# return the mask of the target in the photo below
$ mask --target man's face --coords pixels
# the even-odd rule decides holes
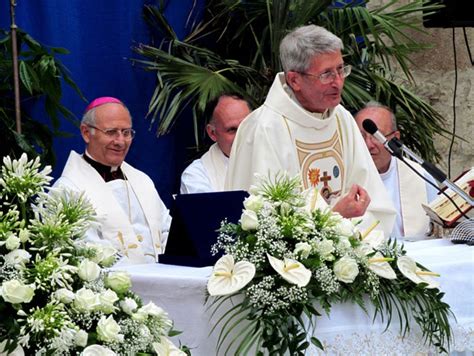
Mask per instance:
[[[307,110],[311,112],[322,113],[328,109],[333,108],[340,103],[344,82],[344,78],[340,75],[336,75],[333,81],[327,84],[322,84],[317,76],[327,72],[337,73],[337,69],[342,67],[344,64],[342,57],[341,52],[337,51],[314,56],[310,66],[305,73],[300,73],[291,71],[287,73],[287,82],[290,86],[300,104]]]
[[[214,121],[207,125],[207,131],[210,138],[217,143],[222,152],[228,157],[230,154],[232,145],[238,128],[240,124],[250,112],[249,108],[246,101],[225,96],[220,99],[214,111],[213,115]]]
[[[130,115],[126,108],[119,104],[113,103],[109,103],[97,107],[95,113],[96,122],[95,126],[99,129],[95,129],[83,124],[81,126],[81,133],[86,144],[88,153],[98,162],[108,166],[119,166],[124,160],[127,154],[132,141],[130,138],[125,138],[122,133],[111,137],[99,130],[116,129],[128,129],[132,127]]]
[[[382,144],[371,135],[364,130],[362,124],[365,119],[370,118],[377,126],[379,131],[388,139],[392,138],[394,136],[400,137],[398,131],[393,132],[390,112],[383,108],[375,107],[371,107],[361,110],[355,117],[356,121],[377,169],[379,173],[383,173],[387,171],[390,165],[391,157],[390,153],[385,148]]]

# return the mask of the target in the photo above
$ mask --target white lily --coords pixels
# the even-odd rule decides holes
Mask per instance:
[[[300,287],[304,287],[309,283],[311,276],[311,271],[307,269],[304,265],[297,261],[292,259],[284,258],[284,261],[267,254],[268,259],[271,265],[275,270],[278,273],[287,281],[290,283],[298,285]]]
[[[396,279],[396,274],[388,262],[393,260],[393,258],[389,258],[385,257],[378,251],[373,257],[368,260],[369,265],[368,268],[376,274],[381,277],[388,279]]]
[[[439,282],[431,278],[433,276],[439,277],[440,275],[436,273],[428,271],[423,271],[417,266],[415,261],[411,258],[407,256],[400,256],[397,261],[397,265],[401,273],[406,277],[412,281],[417,284],[422,283],[428,283],[427,288],[439,288]]]
[[[240,261],[234,264],[234,259],[232,255],[224,255],[215,264],[211,277],[209,278],[207,287],[208,291],[211,296],[226,295],[236,292],[245,286],[253,279],[256,270],[254,265],[252,263],[245,261]]]
[[[169,339],[165,337],[161,337],[161,339],[159,343],[153,343],[152,346],[157,356],[184,356],[187,354],[186,353],[177,348]]]

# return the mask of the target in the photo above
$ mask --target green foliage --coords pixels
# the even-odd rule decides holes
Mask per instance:
[[[160,7],[145,6],[145,18],[161,39],[160,46],[141,44],[134,50],[146,59],[134,60],[146,70],[156,73],[158,81],[149,105],[149,112],[152,124],[158,120],[157,136],[168,132],[179,115],[186,107],[192,110],[197,145],[204,120],[203,113],[206,103],[220,92],[232,90],[244,94],[255,107],[262,104],[276,73],[281,71],[279,59],[279,43],[288,32],[296,27],[312,23],[325,27],[340,37],[345,45],[344,54],[345,62],[353,66],[352,74],[347,78],[343,95],[343,104],[351,111],[359,110],[368,100],[377,100],[393,108],[397,115],[404,140],[409,146],[426,158],[431,160],[440,158],[433,145],[433,134],[445,132],[441,115],[409,89],[413,82],[409,67],[409,53],[427,48],[406,34],[406,30],[422,31],[420,18],[423,10],[428,11],[435,9],[439,5],[427,5],[424,0],[405,2],[393,0],[384,5],[369,9],[362,5],[346,6],[343,2],[327,0],[314,1],[300,0],[251,0],[247,1],[229,0],[209,0],[206,6],[204,18],[201,22],[191,25],[190,34],[183,40],[179,40],[166,20]],[[396,74],[395,68],[399,68],[400,75]]]
[[[329,315],[333,306],[346,301],[357,305],[369,315],[369,306],[373,306],[373,320],[378,319],[388,327],[395,324],[394,331],[404,338],[413,330],[428,347],[447,353],[452,337],[449,320],[452,315],[449,305],[444,302],[437,282],[429,277],[412,277],[420,271],[431,273],[407,256],[403,246],[383,238],[383,233],[374,231],[364,238],[351,221],[343,218],[326,207],[312,207],[311,191],[300,192],[298,177],[292,179],[278,175],[276,179],[263,181],[252,189],[251,195],[244,202],[245,209],[239,225],[223,222],[213,252],[223,251],[224,255],[216,264],[208,282],[209,306],[216,324],[211,332],[218,331],[217,355],[246,355],[254,353],[258,355],[305,355],[311,344],[323,349],[315,328],[322,311]],[[245,228],[244,215],[250,210],[256,214],[257,228]],[[284,192],[282,201],[267,192]],[[225,287],[234,282],[238,286],[230,290]]]
[[[53,164],[55,157],[52,147],[52,141],[53,135],[65,134],[58,131],[60,124],[61,116],[75,123],[78,121],[71,112],[61,104],[63,82],[68,85],[85,100],[80,90],[70,76],[68,70],[57,57],[69,53],[66,49],[62,48],[44,46],[24,31],[17,29],[17,43],[19,55],[19,71],[22,130],[21,135],[16,132],[13,68],[11,34],[12,33],[0,30],[0,129],[2,133],[2,142],[0,156],[10,155],[18,158],[24,151],[31,157],[40,156],[45,163]],[[39,103],[44,109],[51,122],[52,131],[47,125],[41,123],[27,114],[25,109]]]

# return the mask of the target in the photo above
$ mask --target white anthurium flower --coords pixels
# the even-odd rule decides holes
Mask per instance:
[[[247,261],[240,261],[234,264],[234,259],[232,255],[224,255],[216,262],[207,286],[209,294],[212,296],[225,295],[235,293],[249,283],[254,277],[256,270],[254,265]]]
[[[91,345],[82,351],[81,356],[116,356],[116,353],[109,349],[101,345]]]
[[[157,355],[158,356],[184,356],[187,354],[186,353],[176,347],[169,339],[165,337],[161,337],[161,339],[159,343],[153,343],[152,345],[153,349]]]
[[[381,230],[372,230],[368,235],[364,237],[363,242],[364,243],[369,245],[373,248],[376,249],[380,247],[385,241],[385,236],[383,231]]]
[[[419,268],[416,263],[413,259],[407,256],[402,256],[397,259],[397,264],[398,268],[403,275],[412,281],[417,284],[422,283],[428,283],[427,288],[439,288],[439,282],[432,279],[431,277],[434,276],[439,277],[440,275],[436,273],[428,271],[424,271]]]
[[[393,258],[389,258],[385,257],[378,251],[373,257],[369,258],[368,262],[369,264],[368,268],[376,274],[381,277],[387,279],[396,279],[396,274],[388,262],[393,260]]]
[[[287,258],[283,260],[278,259],[268,254],[267,253],[267,257],[271,265],[275,270],[278,273],[287,281],[290,283],[298,285],[299,287],[303,287],[307,285],[311,278],[311,271],[306,268],[303,264],[295,260]]]
[[[257,215],[255,211],[251,210],[245,209],[242,214],[241,217],[240,222],[243,230],[248,231],[252,230],[256,230],[259,224]]]

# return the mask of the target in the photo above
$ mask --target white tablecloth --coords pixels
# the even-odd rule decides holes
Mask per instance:
[[[216,354],[217,332],[209,334],[215,320],[210,320],[211,313],[205,305],[205,294],[207,279],[211,272],[211,267],[197,268],[158,264],[130,266],[125,269],[132,275],[133,290],[141,296],[145,302],[152,301],[166,310],[175,323],[175,328],[184,332],[172,340],[176,343],[182,342],[192,349],[193,356],[208,356]],[[357,305],[346,303],[333,306],[329,317],[323,315],[317,319],[315,334],[325,347],[324,353],[312,348],[308,354],[381,355],[405,355],[430,352],[422,342],[419,335],[415,330],[402,340],[398,332],[398,323],[393,323],[389,330],[383,332],[385,324],[379,320],[372,322],[372,314],[367,315]],[[448,303],[456,317],[457,321],[452,321],[455,342],[451,345],[451,351],[474,350],[474,248],[466,245],[455,245],[447,240],[427,240],[404,244],[409,254],[428,269],[441,274],[440,287],[445,293],[444,301]]]

